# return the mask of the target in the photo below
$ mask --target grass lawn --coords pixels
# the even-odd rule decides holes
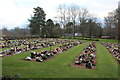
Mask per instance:
[[[109,42],[114,43],[118,43],[118,40],[112,39],[98,39],[100,42]],[[82,39],[82,37],[79,37],[75,36],[76,39]],[[91,38],[83,37],[83,39],[89,39]],[[74,37],[72,36],[73,37],[69,37],[67,38],[72,38],[74,41]],[[98,38],[93,38],[91,39],[98,40],[96,39]]]
[[[67,51],[63,52],[63,53],[51,58],[49,60],[42,63],[30,61],[25,61],[20,59],[27,57],[26,56],[30,55],[29,52],[12,56],[8,56],[3,58],[2,61],[2,71],[3,75],[14,75],[18,73],[22,76],[19,77],[24,78],[117,78],[118,76],[118,66],[117,62],[114,58],[108,51],[105,47],[98,42],[96,43],[97,47],[97,53],[96,51],[97,57],[97,69],[95,70],[88,69],[84,69],[72,67],[70,66],[71,64],[78,55],[83,49],[84,48],[89,44],[89,42],[85,42],[87,43],[84,43],[72,48]],[[41,50],[45,49],[49,50],[49,47],[48,47],[46,48],[45,48],[37,50],[37,51],[41,51]],[[51,48],[55,48],[57,46],[55,46]]]
[[[100,42],[109,42],[114,43],[118,43],[118,41],[113,39],[99,39]]]

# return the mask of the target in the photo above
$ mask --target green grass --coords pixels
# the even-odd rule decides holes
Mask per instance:
[[[117,62],[114,58],[108,51],[105,47],[103,47],[98,41],[97,44],[97,69],[95,70],[88,69],[84,69],[72,67],[70,66],[71,64],[80,52],[86,47],[89,42],[85,42],[87,43],[84,43],[72,48],[67,51],[63,52],[63,53],[51,58],[49,60],[42,63],[31,61],[24,61],[20,59],[24,58],[29,55],[29,52],[23,53],[24,54],[19,54],[14,56],[10,56],[4,57],[2,61],[3,61],[3,65],[2,69],[3,75],[14,75],[18,73],[21,75],[21,78],[117,78],[118,76],[118,67]],[[40,51],[44,49],[48,49],[49,51],[49,48],[43,48],[36,51]],[[55,48],[55,45],[54,47],[51,48]]]
[[[100,42],[109,42],[114,43],[118,43],[118,41],[114,39],[99,39]]]
[[[109,77],[113,78],[114,77],[118,77],[118,64],[114,57],[112,56],[104,46],[99,43],[97,43],[97,69],[101,70],[98,72],[103,75],[105,77]]]
[[[99,40],[101,42],[107,42],[114,43],[118,43],[118,40],[112,39],[102,39],[92,38],[92,40]],[[75,36],[75,39],[74,39],[73,35],[72,37],[67,37],[65,38],[69,38],[74,40],[83,39],[89,39],[87,40],[91,39],[86,37],[81,38],[83,37],[79,37]],[[119,43],[120,43],[120,42],[119,41]]]
[[[2,58],[0,58],[0,77],[3,77],[1,76],[2,74]]]

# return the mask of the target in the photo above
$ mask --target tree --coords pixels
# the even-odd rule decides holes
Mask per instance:
[[[28,36],[29,34],[30,36],[30,30],[26,28],[22,28],[16,27],[15,28],[10,30],[11,34],[12,34],[13,38],[24,38]]]
[[[70,22],[73,22],[73,32],[75,37],[75,31],[76,23],[78,12],[79,7],[76,5],[73,4],[69,6],[63,5],[59,5],[58,9],[58,13],[59,13],[57,18],[58,18],[63,27],[64,30],[66,25],[66,24]],[[63,33],[64,35],[64,32]]]
[[[70,18],[72,19],[70,19],[73,23],[73,27],[74,39],[75,37],[75,30],[77,18],[78,14],[79,6],[72,4],[74,5],[70,5],[70,7],[68,9]]]
[[[12,35],[10,31],[5,27],[2,29],[2,36],[5,40],[10,39],[11,39]]]
[[[46,23],[46,28],[45,29],[46,35],[47,37],[51,37],[55,34],[53,34],[54,22],[50,19],[48,19]]]
[[[86,31],[85,27],[86,28],[87,19],[89,15],[89,13],[87,9],[81,8],[80,8],[78,12],[78,19],[80,24],[79,29],[80,32],[82,36],[82,40],[83,39],[85,35],[85,29]]]
[[[59,5],[57,10],[58,14],[57,18],[58,18],[60,23],[61,23],[63,27],[64,29],[66,22],[67,24],[66,20],[67,22],[67,17],[68,11],[67,6],[63,4],[64,5]]]
[[[63,26],[64,35],[66,33],[72,33],[74,34],[74,38],[75,38],[75,34],[76,32],[81,33],[83,37],[86,36],[92,37],[91,36],[94,31],[98,37],[98,34],[99,36],[101,35],[100,30],[101,30],[101,26],[95,21],[93,20],[95,19],[91,19],[94,17],[90,16],[90,15],[87,9],[81,8],[77,5],[73,4],[71,5],[70,5],[66,7],[66,5],[60,5],[58,9],[59,14],[58,17],[60,20],[60,22]],[[97,33],[98,30],[99,34]],[[79,26],[78,24],[79,22]]]
[[[65,26],[65,33],[73,33],[73,22],[68,22]]]
[[[53,31],[54,37],[61,37],[62,35],[63,29],[61,28],[59,23],[56,23],[54,26]]]
[[[67,6],[63,4],[64,5],[59,5],[57,9],[57,11],[58,15],[54,18],[57,18],[61,26],[62,29],[63,27],[62,35],[64,35],[64,29],[67,22],[68,21],[69,21],[68,15],[68,11]]]
[[[29,26],[31,30],[31,34],[34,35],[38,35],[43,33],[44,35],[43,29],[45,26],[45,17],[46,15],[43,9],[44,8],[36,7],[38,8],[34,8],[34,13],[33,11],[34,15],[30,18],[32,19],[29,19],[30,24],[29,24],[28,28]]]
[[[94,17],[90,17],[87,22],[87,31],[86,32],[89,38],[90,36],[91,40],[93,36],[96,37],[100,37],[101,35],[101,24],[96,20],[98,19]]]
[[[115,18],[116,12],[114,10],[113,12],[109,12],[107,18],[106,16],[104,20],[105,22],[105,29],[106,29],[104,33],[106,34],[103,34],[111,37],[111,38],[115,38],[116,35],[115,30],[117,22],[117,20]]]
[[[118,24],[116,28],[117,32],[116,30],[117,34],[117,36],[116,37],[119,42],[120,42],[120,1],[118,4],[118,9],[116,11],[116,20],[118,21],[117,25]]]
[[[112,37],[110,38],[114,38],[120,41],[120,1],[118,4],[118,8],[115,10],[111,12],[109,12],[107,17],[105,17],[105,27],[103,28],[104,34],[105,35],[106,34],[110,36]]]

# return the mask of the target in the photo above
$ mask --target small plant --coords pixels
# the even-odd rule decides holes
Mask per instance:
[[[6,76],[3,75],[1,80],[18,80],[16,79],[20,78],[20,74],[18,72],[15,76],[9,75],[4,75]]]

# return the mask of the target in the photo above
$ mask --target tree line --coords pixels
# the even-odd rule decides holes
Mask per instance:
[[[34,14],[29,21],[30,23],[28,27],[30,28],[31,32],[31,34],[35,35],[39,35],[43,37],[60,37],[65,35],[66,34],[73,34],[74,38],[75,37],[75,33],[77,33],[81,34],[82,37],[90,37],[94,36],[99,37],[102,35],[101,30],[102,30],[102,26],[98,19],[93,15],[91,15],[87,9],[83,8],[81,8],[77,5],[72,5],[68,6],[64,5],[59,5],[57,9],[57,11],[58,15],[56,16],[55,16],[57,23],[53,23],[55,22],[51,19],[47,19],[49,20],[45,21],[46,17],[46,15],[43,9],[44,8],[36,7],[38,8],[34,8]]]
[[[115,8],[117,9],[113,11],[108,13],[108,16],[104,18],[104,23],[103,34],[106,35],[107,35],[114,39],[120,40],[120,3],[118,3],[118,8]]]
[[[104,18],[104,23],[101,23],[98,18],[94,15],[90,13],[89,12],[86,8],[81,8],[80,6],[73,4],[68,6],[68,5],[61,4],[63,5],[59,5],[57,9],[57,15],[55,16],[55,20],[50,19],[46,20],[46,13],[45,13],[43,8],[39,7],[33,8],[34,9],[33,13],[34,13],[28,21],[29,21],[29,24],[26,29],[24,29],[16,28],[12,30],[8,30],[4,28],[3,30],[4,34],[9,35],[20,36],[31,35],[40,37],[49,38],[47,37],[54,38],[59,38],[59,37],[72,35],[75,39],[76,33],[79,33],[82,38],[86,37],[93,38],[91,37],[101,38],[101,36],[110,36],[110,38],[115,39],[116,39],[120,40],[120,20],[120,8],[118,8],[112,12],[109,12],[107,17]]]

